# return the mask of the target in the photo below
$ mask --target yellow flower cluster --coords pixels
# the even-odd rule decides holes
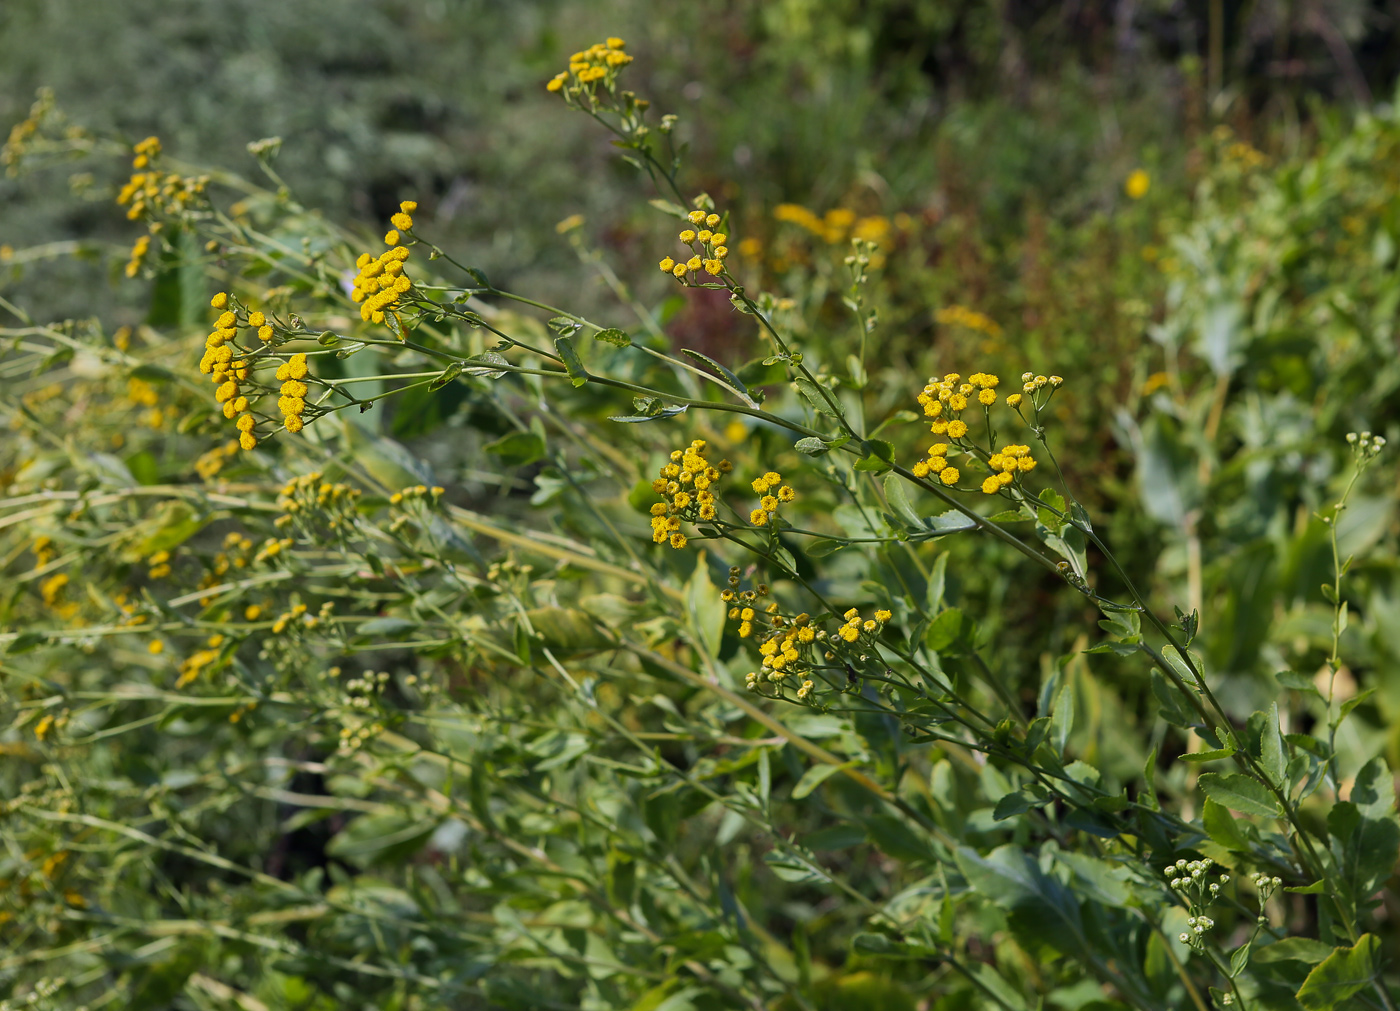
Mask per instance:
[[[51,609],[62,618],[67,619],[73,617],[79,609],[78,603],[64,601],[65,590],[70,581],[70,577],[65,573],[59,572],[42,581],[39,586],[40,593],[45,605]]]
[[[652,485],[653,491],[667,500],[651,505],[651,522],[653,541],[658,544],[668,542],[678,550],[686,545],[687,539],[680,529],[682,519],[692,523],[716,520],[716,497],[713,490],[723,473],[728,473],[732,468],[727,459],[714,466],[706,458],[706,442],[697,438],[684,450],[678,449],[671,452],[669,462],[662,467]]]
[[[148,576],[152,579],[160,579],[170,575],[172,568],[170,564],[171,554],[168,550],[160,550],[151,555],[148,561],[149,565]]]
[[[690,212],[688,218],[692,227],[685,228],[679,234],[680,241],[689,247],[691,255],[683,260],[676,260],[669,256],[663,258],[659,263],[660,270],[670,274],[683,283],[691,283],[687,275],[694,275],[697,279],[701,271],[711,276],[718,276],[724,272],[725,266],[724,261],[729,254],[727,233],[712,231],[722,223],[722,216],[716,213],[698,209]]]
[[[195,680],[207,669],[218,663],[222,656],[221,648],[226,638],[221,634],[216,634],[207,639],[206,648],[197,651],[184,660],[180,666],[180,674],[175,683],[175,689],[182,689]]]
[[[391,313],[402,297],[411,290],[412,283],[403,266],[410,255],[408,248],[397,243],[400,238],[399,230],[392,230],[384,236],[386,243],[392,247],[377,258],[368,253],[361,254],[356,263],[359,272],[354,279],[351,294],[352,300],[361,304],[360,314],[364,321],[379,324],[385,321],[387,313]],[[391,219],[397,225],[403,222],[403,231],[412,228],[412,220],[408,212],[402,210]],[[411,201],[405,201],[400,207],[417,207]]]
[[[1000,336],[1002,329],[997,323],[984,314],[961,305],[954,305],[937,310],[935,320],[941,325],[957,325],[995,337]]]
[[[225,461],[236,455],[240,447],[238,440],[232,440],[222,446],[207,451],[195,460],[194,467],[197,474],[204,480],[211,480],[221,471]]]
[[[563,91],[568,87],[572,90],[603,80],[606,87],[615,79],[617,71],[632,61],[632,57],[624,52],[626,43],[622,38],[610,37],[603,43],[594,44],[586,50],[571,54],[568,70],[558,74],[546,84],[547,90],[554,93]],[[573,87],[569,85],[571,76],[576,83]]]
[[[1030,450],[1027,445],[1006,445],[988,458],[987,463],[994,473],[983,481],[980,489],[987,494],[994,494],[1006,485],[1010,484],[1018,473],[1027,473],[1035,468],[1037,462],[1029,456]]]
[[[859,610],[855,608],[851,608],[843,614],[844,623],[838,630],[837,634],[840,639],[849,644],[855,643],[862,634],[876,634],[893,615],[890,611],[882,609],[875,612],[873,619],[862,619]]]
[[[936,435],[946,435],[953,439],[960,439],[967,434],[967,425],[959,417],[973,400],[987,408],[996,402],[994,388],[1001,382],[998,376],[976,372],[965,382],[960,382],[962,377],[957,373],[948,373],[941,381],[932,377],[917,398],[925,416],[932,419],[931,432]]]
[[[787,485],[782,484],[782,475],[771,470],[753,481],[751,486],[755,493],[761,496],[759,506],[750,512],[750,522],[756,526],[765,526],[778,517],[781,504],[794,502],[796,495],[794,489]]]
[[[289,432],[296,433],[303,429],[303,418],[306,408],[305,398],[309,389],[302,380],[308,375],[307,356],[304,352],[293,355],[277,369],[275,376],[282,383],[277,407],[283,416],[283,424]]]
[[[135,145],[133,167],[137,169],[118,193],[117,204],[128,207],[127,216],[132,221],[158,214],[178,214],[201,200],[209,182],[208,176],[183,177],[175,173],[166,173],[153,168],[161,152],[161,142],[155,137],[149,137]]]
[[[230,420],[237,419],[236,425],[240,433],[239,443],[244,450],[252,450],[258,443],[253,431],[257,422],[249,412],[250,399],[241,392],[239,384],[249,378],[250,370],[246,359],[234,357],[234,347],[228,343],[237,335],[237,313],[229,308],[229,296],[221,291],[211,299],[211,307],[222,310],[206,340],[206,349],[199,366],[201,372],[210,376],[216,386],[215,401],[221,405],[224,416]]]
[[[125,267],[125,275],[130,278],[135,277],[140,271],[150,250],[151,238],[150,233],[139,236],[135,241],[131,251],[129,260]]]
[[[890,220],[882,216],[858,217],[854,211],[846,208],[833,208],[820,216],[800,204],[784,203],[775,207],[773,217],[779,221],[794,224],[831,244],[839,242],[849,235],[853,238],[878,243],[886,237],[890,230]]]
[[[1043,389],[1048,385],[1052,392],[1063,384],[1064,380],[1059,376],[1051,376],[1037,375],[1027,372],[1022,375],[1024,393],[1034,394]],[[1021,402],[1018,396],[1016,404],[1010,404],[1015,407]],[[1007,402],[1010,403],[1010,397]]]
[[[753,632],[753,624],[757,615],[752,605],[759,596],[767,596],[768,589],[766,585],[760,583],[757,590],[737,590],[740,583],[740,567],[732,566],[729,571],[728,582],[729,588],[722,591],[719,598],[725,603],[731,605],[728,611],[728,619],[739,621],[738,635],[742,638],[749,638]],[[776,611],[777,605],[773,604],[768,607],[768,613]]]

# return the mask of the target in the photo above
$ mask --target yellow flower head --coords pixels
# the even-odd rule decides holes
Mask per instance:
[[[943,484],[948,486],[955,485],[960,477],[959,471],[955,468],[951,467],[946,467],[940,472],[939,476]]]
[[[227,307],[229,295],[224,292],[219,292],[213,296],[210,303],[213,308],[222,310]]]
[[[968,426],[960,420],[955,420],[948,423],[946,431],[950,437],[956,439],[964,437],[968,431]]]
[[[1125,192],[1133,200],[1141,199],[1147,193],[1150,186],[1150,177],[1145,170],[1139,168],[1130,173],[1125,182]]]

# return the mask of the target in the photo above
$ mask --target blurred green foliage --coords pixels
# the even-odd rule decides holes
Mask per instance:
[[[65,987],[34,1008],[538,1008],[1162,1008],[1218,1006],[1226,973],[1176,940],[1187,913],[1161,885],[1171,860],[1210,857],[1235,876],[1217,933],[1242,955],[1241,993],[1261,1009],[1381,1006],[1359,983],[1396,944],[1394,775],[1400,761],[1400,595],[1396,547],[1400,126],[1392,107],[1352,110],[1345,101],[1389,93],[1394,30],[1362,3],[1320,3],[1297,25],[1267,5],[1222,5],[1221,96],[1212,95],[1208,5],[774,0],[693,5],[663,14],[641,3],[126,2],[100,6],[13,0],[0,9],[0,124],[20,121],[40,84],[95,138],[160,136],[175,159],[252,175],[249,141],[283,137],[266,190],[224,176],[248,221],[294,251],[270,269],[177,237],[145,280],[122,277],[135,229],[110,199],[128,170],[101,145],[0,180],[0,296],[33,314],[4,337],[0,520],[3,795],[0,996],[24,1001],[60,974]],[[1144,630],[993,539],[968,533],[910,545],[883,483],[795,451],[789,430],[697,411],[641,426],[606,421],[635,408],[613,390],[467,373],[238,456],[220,455],[231,431],[192,372],[211,286],[279,284],[315,329],[351,332],[337,278],[405,197],[435,242],[509,288],[623,329],[656,352],[691,347],[729,367],[783,420],[820,425],[725,295],[677,287],[654,267],[675,231],[597,128],[542,90],[577,42],[613,32],[629,38],[631,87],[680,119],[687,190],[709,192],[733,214],[739,273],[806,357],[910,462],[927,448],[926,426],[904,417],[924,376],[979,368],[1064,374],[1050,437],[1071,487],[1124,570],[1091,545],[1084,558],[1097,592],[1124,599],[1130,578],[1163,616],[1200,609],[1199,662],[1252,761],[1286,761],[1302,821],[1325,850],[1314,865],[1240,774],[1175,758],[1219,744],[1139,651]],[[641,513],[664,452],[706,437],[750,476],[776,466],[801,490],[800,515],[831,538],[878,533],[891,543],[827,553],[785,534],[795,570],[766,569],[780,598],[894,607],[899,637],[958,692],[1007,722],[949,739],[910,739],[930,705],[877,687],[875,668],[829,711],[793,710],[740,693],[752,657],[714,600],[732,558],[649,546]],[[271,555],[284,482],[315,467],[364,498],[315,517],[354,518],[356,538],[313,524]],[[375,396],[440,363],[395,349],[316,361],[318,375]],[[695,377],[580,337],[585,367],[691,396]],[[863,309],[878,313],[868,355],[844,301],[853,233],[877,242]],[[1392,446],[1334,515],[1350,472],[1347,432],[1383,433]],[[474,301],[499,329],[547,345],[547,316],[486,297]],[[479,329],[449,322],[436,349],[475,355],[488,348]],[[419,481],[448,487],[440,508],[389,499]],[[299,605],[328,624],[284,636],[269,629]],[[1339,623],[1328,519],[1348,569]],[[317,288],[286,267],[300,253],[316,257]],[[1332,900],[1309,890],[1316,865],[1334,879]],[[1302,893],[1244,885],[1265,870]],[[83,636],[73,616],[114,633]]]

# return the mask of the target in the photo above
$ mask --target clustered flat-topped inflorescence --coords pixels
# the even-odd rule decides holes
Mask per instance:
[[[717,279],[725,274],[725,261],[729,254],[727,232],[714,230],[724,227],[724,217],[716,212],[697,208],[688,213],[688,219],[693,227],[684,228],[677,237],[689,248],[690,255],[677,260],[668,255],[658,262],[660,270],[671,275],[683,285],[698,284],[702,282],[701,272]]]
[[[652,539],[656,543],[668,543],[678,550],[686,545],[687,537],[680,529],[682,519],[691,523],[715,520],[717,499],[714,489],[723,474],[729,473],[732,467],[728,460],[722,460],[715,466],[706,459],[707,445],[705,440],[695,439],[688,447],[671,451],[669,462],[663,465],[652,483],[652,490],[667,500],[651,506]]]
[[[961,470],[949,464],[949,453],[955,449],[974,461],[980,461],[991,473],[980,483],[981,492],[990,495],[1001,492],[1037,466],[1028,445],[1007,443],[997,448],[990,444],[983,448],[973,442],[965,413],[980,407],[991,433],[991,409],[998,401],[996,389],[1002,381],[995,374],[977,372],[964,379],[959,373],[948,373],[941,379],[931,378],[916,398],[925,417],[931,419],[930,430],[933,435],[950,440],[931,443],[925,459],[915,462],[910,471],[918,478],[937,477],[944,486],[956,486],[962,476]],[[1059,376],[1048,377],[1024,373],[1022,392],[1007,395],[1004,401],[1032,430],[1039,431],[1040,414],[1063,381]]]
[[[783,483],[782,475],[774,471],[767,471],[751,483],[752,490],[761,497],[758,506],[750,512],[749,521],[753,526],[768,526],[777,520],[782,505],[796,501],[796,492],[792,487]]]
[[[758,637],[761,670],[746,674],[746,688],[757,693],[768,687],[782,697],[792,680],[799,682],[795,695],[797,702],[808,702],[817,689],[817,677],[831,684],[849,684],[856,666],[862,666],[893,612],[880,608],[868,619],[854,606],[843,613],[841,623],[829,630],[818,627],[818,621],[806,612],[784,614],[776,599],[756,607],[770,592],[768,585],[760,583],[753,590],[740,590],[740,568],[730,568],[729,587],[720,592],[721,601],[728,605],[727,618],[738,622],[737,635],[744,639]]]
[[[583,95],[591,96],[594,88],[600,84],[608,90],[612,90],[619,70],[631,62],[633,58],[624,52],[626,44],[622,38],[610,37],[605,42],[595,44],[571,55],[568,70],[559,73],[547,83],[546,88],[551,92],[562,94],[568,101]]]
[[[159,139],[153,135],[135,145],[132,165],[136,170],[118,193],[116,200],[119,205],[126,206],[128,219],[148,221],[148,232],[135,241],[125,272],[129,278],[140,272],[150,252],[152,239],[164,229],[165,218],[178,216],[207,202],[206,192],[209,176],[185,177],[173,172],[164,172],[157,167],[162,149]]]
[[[278,407],[284,429],[296,433],[303,428],[308,388],[304,381],[309,372],[306,353],[296,353],[283,360],[268,350],[277,337],[288,329],[261,311],[250,309],[226,292],[219,292],[211,300],[212,309],[221,312],[206,340],[205,352],[199,364],[200,372],[210,376],[216,387],[215,398],[226,418],[236,421],[241,449],[252,450],[258,445],[256,404],[273,389],[257,377],[257,368],[277,362],[275,376],[280,385]],[[244,351],[237,343],[240,328],[251,330],[259,344]]]
[[[376,257],[369,253],[362,253],[355,262],[359,272],[352,281],[351,299],[360,305],[360,315],[364,321],[378,324],[390,321],[395,332],[402,337],[403,329],[393,311],[403,296],[409,293],[413,284],[404,267],[411,251],[399,241],[410,236],[413,225],[412,213],[418,208],[415,201],[402,201],[398,212],[390,218],[393,228],[384,235],[384,243],[391,248]]]

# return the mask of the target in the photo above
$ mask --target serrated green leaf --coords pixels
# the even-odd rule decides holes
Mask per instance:
[[[1229,745],[1225,748],[1193,753],[1187,753],[1179,756],[1179,760],[1190,763],[1204,763],[1228,758],[1235,754],[1235,749]]]
[[[1242,773],[1204,773],[1199,778],[1198,783],[1210,799],[1232,810],[1264,817],[1278,817],[1280,810],[1276,800],[1263,784]]]

